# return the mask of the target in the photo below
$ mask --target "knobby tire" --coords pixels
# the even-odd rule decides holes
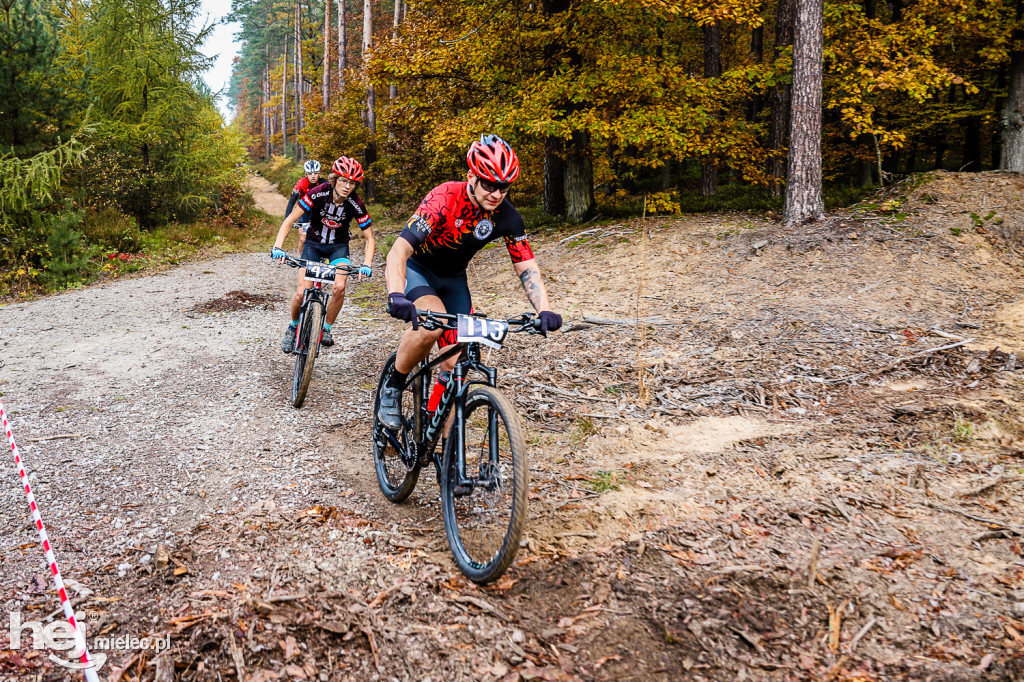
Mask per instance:
[[[397,503],[404,501],[414,490],[418,480],[421,468],[418,461],[411,469],[407,467],[391,441],[380,435],[384,433],[385,428],[378,419],[381,391],[393,371],[396,354],[392,354],[387,360],[379,378],[373,408],[373,456],[376,474],[381,491],[388,500]],[[396,432],[392,432],[395,438],[406,451],[416,447],[415,443],[421,430],[420,417],[420,390],[422,377],[403,389],[402,400],[403,428]]]
[[[293,384],[292,402],[294,407],[298,408],[302,406],[312,377],[314,366],[320,343],[324,319],[324,311],[320,300],[310,299],[301,320],[301,333],[299,340]]]
[[[490,438],[495,422],[499,454],[500,488],[493,490],[477,487],[468,495],[456,498],[457,466],[454,438],[449,438],[444,464],[445,475],[442,484],[442,504],[444,525],[450,549],[460,570],[472,581],[482,584],[491,582],[501,576],[514,560],[527,516],[528,468],[525,438],[520,420],[511,402],[495,387],[481,386],[467,395],[465,407],[466,441],[466,474],[471,477],[480,476],[480,460],[490,458]],[[483,526],[489,522],[493,529],[488,538],[484,538]],[[475,435],[483,428],[483,438]]]

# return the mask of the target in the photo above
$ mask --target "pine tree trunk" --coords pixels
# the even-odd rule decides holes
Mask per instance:
[[[564,182],[567,218],[572,222],[579,223],[589,219],[594,212],[593,177],[589,133],[578,131],[572,135],[564,168]]]
[[[338,28],[338,74],[339,88],[344,88],[345,71],[347,68],[347,40],[346,36],[347,20],[346,4],[347,0],[337,0],[338,10],[337,14]]]
[[[545,141],[543,191],[543,210],[550,215],[563,215],[566,209],[565,194],[565,170],[562,158],[562,144],[560,138],[553,136],[548,136]]]
[[[322,103],[324,113],[328,110],[330,101],[331,89],[331,64],[330,53],[332,45],[331,32],[332,19],[331,4],[331,0],[325,0],[324,39],[324,48],[323,63],[324,67],[323,80],[323,98]]]
[[[366,111],[366,123],[371,135],[370,140],[365,151],[365,170],[369,171],[376,159],[375,137],[376,133],[375,104],[375,92],[373,83],[369,79],[367,65],[372,55],[373,39],[373,0],[364,0],[363,19],[362,63],[365,76],[367,80]],[[374,187],[372,177],[367,177],[363,183],[365,196],[369,199],[374,197]]]
[[[281,124],[282,134],[282,156],[287,156],[287,143],[288,139],[287,120],[287,84],[288,62],[288,39],[286,35],[284,43],[282,74]]]
[[[860,163],[860,178],[859,185],[862,187],[870,187],[874,185],[874,161],[873,138],[871,134],[863,133],[858,136],[857,140],[859,147],[867,149],[867,156],[862,159]]]
[[[269,53],[269,43],[266,47],[267,61],[264,72],[264,81],[263,85],[264,91],[264,109],[265,155],[265,159],[270,160],[272,153],[272,138],[270,105],[271,91]]]
[[[768,171],[776,180],[771,187],[773,196],[779,196],[782,192],[782,180],[786,175],[785,149],[788,143],[788,134],[790,122],[791,96],[791,84],[777,86],[771,93],[771,116],[769,126],[768,149],[781,154],[769,160]],[[794,0],[779,0],[776,10],[776,24],[774,57],[778,60],[781,50],[793,43]]]
[[[751,57],[755,63],[760,64],[764,62],[763,45],[764,26],[755,27],[751,32]],[[761,92],[757,91],[752,94],[747,106],[747,120],[752,122],[756,120],[760,113],[763,107],[763,97]]]
[[[543,210],[550,215],[564,215],[566,211],[566,189],[567,185],[566,172],[565,151],[562,139],[549,134],[545,139],[543,192]],[[566,53],[566,46],[561,38],[556,38],[547,42],[543,49],[545,74],[550,76],[554,74]],[[570,5],[570,0],[542,0],[541,5],[542,14],[547,18],[566,12]],[[557,104],[558,118],[562,118],[571,105],[564,101]]]
[[[705,24],[704,29],[704,77],[708,79],[720,78],[722,73],[720,38],[720,27],[716,24]],[[718,187],[718,171],[716,163],[716,155],[710,154],[702,158],[702,171],[701,192],[702,196],[707,197],[716,195]],[[717,119],[721,116],[720,112],[716,112],[712,115]]]
[[[961,170],[967,172],[979,172],[981,169],[981,160],[982,156],[981,143],[981,116],[973,115],[966,118],[965,140],[962,159]]]
[[[394,0],[393,30],[392,35],[392,40],[397,40],[397,35],[400,22],[401,11],[403,4],[403,0]],[[392,82],[389,89],[389,100],[393,101],[397,96],[397,88],[396,84]]]
[[[913,137],[908,150],[908,155],[906,161],[906,167],[905,169],[907,173],[913,173],[916,171],[917,159],[919,148],[919,141],[917,137]]]
[[[793,76],[790,135],[790,147],[783,214],[783,223],[787,225],[799,224],[824,218],[821,157],[823,46],[823,0],[796,0],[793,60]]]
[[[303,125],[303,101],[304,87],[301,22],[301,7],[300,0],[296,0],[295,11],[295,33],[296,47],[295,51],[296,63],[295,71],[296,83],[296,105],[295,109],[296,115],[295,152],[297,160],[304,160],[304,150],[299,138]]]
[[[1000,162],[1000,168],[1007,171],[1024,172],[1024,51],[1016,50],[1011,53],[1009,87],[1000,122],[1002,131],[1002,146]],[[1011,44],[1019,44],[1022,31],[1017,30],[1012,33],[1015,39]],[[1018,19],[1021,13],[1021,5],[1018,1]]]
[[[934,169],[937,170],[942,170],[944,165],[944,157],[947,147],[947,143],[945,138],[940,136],[936,139]]]

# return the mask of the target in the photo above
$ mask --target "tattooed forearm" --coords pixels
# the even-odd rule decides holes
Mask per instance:
[[[520,279],[524,290],[530,302],[535,309],[539,309],[542,303],[543,295],[539,270],[533,268],[523,271],[520,275]]]

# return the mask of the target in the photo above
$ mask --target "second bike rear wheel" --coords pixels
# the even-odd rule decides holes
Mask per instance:
[[[324,319],[324,311],[321,302],[315,299],[310,299],[307,305],[300,324],[301,329],[295,351],[296,359],[292,393],[292,405],[297,408],[302,407],[312,376],[316,357],[319,349]]]
[[[467,395],[464,413],[465,437],[465,475],[482,482],[468,490],[457,490],[458,468],[454,442],[449,438],[447,451],[444,455],[445,474],[442,484],[442,504],[444,525],[449,545],[459,569],[472,581],[482,584],[495,580],[505,572],[514,559],[527,516],[528,467],[524,434],[518,415],[510,401],[494,387],[482,386]]]
[[[393,372],[396,355],[392,354],[386,362],[379,379],[373,407],[372,445],[375,469],[380,489],[387,499],[396,503],[404,501],[414,490],[418,480],[421,468],[416,457],[416,440],[421,429],[419,421],[422,376],[403,390],[401,402],[403,426],[398,432],[388,432],[377,416],[380,404],[380,393]],[[411,467],[407,466],[406,461],[415,462]],[[395,447],[396,442],[401,449]]]

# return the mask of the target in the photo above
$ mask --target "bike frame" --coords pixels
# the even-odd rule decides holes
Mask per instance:
[[[458,485],[478,485],[495,486],[494,481],[485,477],[481,467],[481,478],[469,478],[465,472],[465,402],[470,386],[478,384],[496,387],[498,369],[484,364],[481,360],[479,343],[457,344],[431,360],[422,362],[420,368],[406,380],[410,383],[421,377],[425,378],[422,389],[420,412],[417,416],[420,426],[413,435],[416,456],[421,465],[429,461],[436,448],[443,427],[454,407],[455,455],[457,459]],[[450,357],[464,352],[466,356],[456,364],[451,379],[446,386],[434,415],[427,420],[429,414],[425,408],[431,387],[429,380],[432,376],[432,369]],[[491,414],[489,461],[496,462],[498,456],[496,414]],[[385,437],[389,439],[397,452],[403,453],[407,450],[400,445],[392,432],[384,429]],[[470,370],[480,372],[486,379],[467,379]],[[413,466],[414,462],[406,462],[406,466]]]
[[[302,325],[310,300],[316,297],[320,301],[324,309],[325,316],[330,295],[323,287],[323,282],[314,281],[311,286],[305,289],[301,306],[298,323],[296,330],[296,348],[300,347]],[[353,274],[353,268],[349,266],[342,270],[343,265],[332,266],[346,278]],[[296,267],[305,262],[300,259],[290,258],[290,264]],[[304,348],[297,352],[306,353]]]

